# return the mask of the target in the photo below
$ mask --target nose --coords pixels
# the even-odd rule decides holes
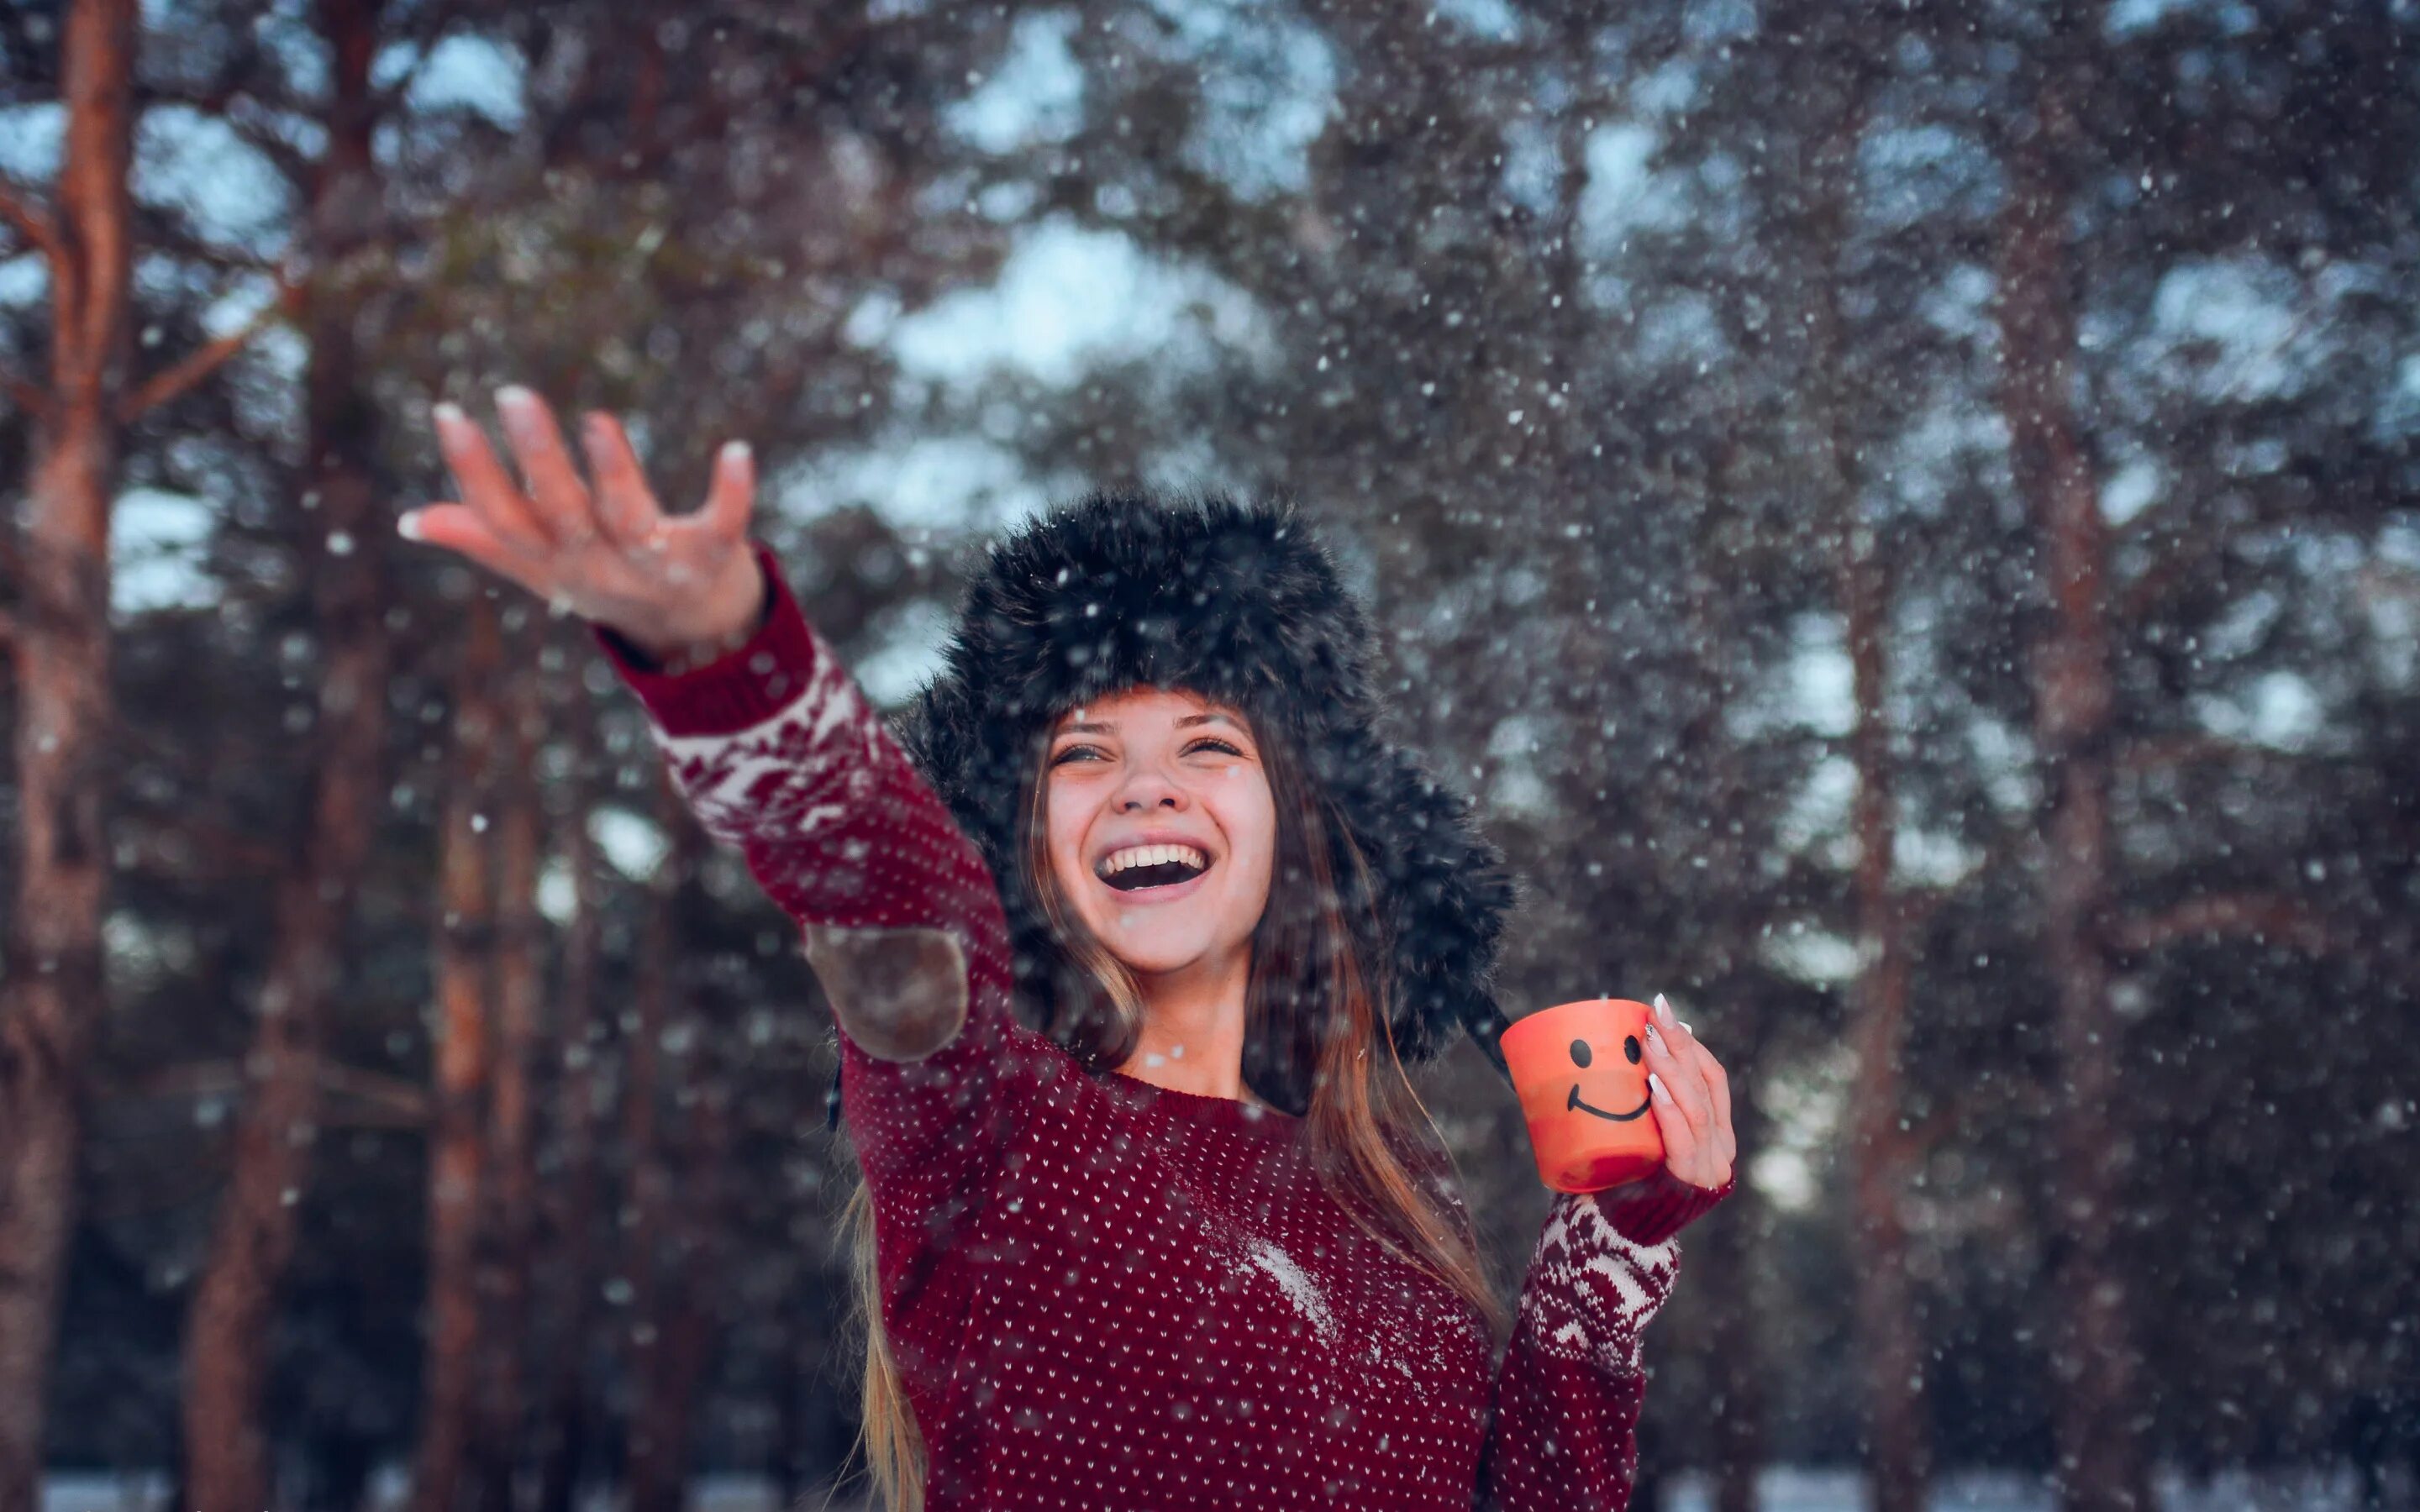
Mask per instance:
[[[1189,806],[1189,796],[1183,785],[1155,764],[1141,764],[1132,769],[1117,796],[1117,808],[1122,813],[1158,808],[1181,812]]]

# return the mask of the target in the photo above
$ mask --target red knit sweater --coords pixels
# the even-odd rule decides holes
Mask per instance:
[[[771,600],[751,643],[693,671],[659,671],[610,630],[596,637],[647,709],[675,784],[711,834],[740,848],[759,884],[802,925],[939,928],[956,938],[969,974],[969,1021],[949,1045],[919,1063],[885,1063],[843,1039],[843,1096],[876,1211],[884,1319],[927,1451],[931,1509],[1320,1508],[1619,1510],[1629,1504],[1643,1381],[1639,1336],[1675,1280],[1678,1228],[1725,1196],[1664,1178],[1598,1200],[1558,1196],[1536,1245],[1501,1367],[1476,1310],[1371,1242],[1314,1179],[1294,1118],[1222,1099],[1159,1088],[1122,1073],[1092,1074],[1011,1015],[1009,947],[999,896],[985,864],[800,611],[768,549],[754,542]],[[1450,1176],[1435,1172],[1435,1187],[1460,1210]]]

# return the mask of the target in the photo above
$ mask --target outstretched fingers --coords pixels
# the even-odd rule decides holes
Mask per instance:
[[[498,534],[480,512],[456,501],[436,501],[407,513],[397,527],[407,539],[447,548],[491,571],[528,587],[530,558]]]
[[[551,546],[550,536],[492,450],[482,428],[455,405],[442,402],[432,409],[432,420],[442,454],[460,490],[462,505],[486,526],[486,534],[525,551],[543,554]]]
[[[703,516],[707,529],[717,538],[737,541],[744,539],[752,507],[755,480],[752,450],[744,440],[728,441],[719,452]]]
[[[582,428],[582,444],[597,487],[597,516],[610,538],[621,546],[631,547],[649,540],[663,522],[663,516],[624,427],[614,416],[600,410],[588,413]]]
[[[496,391],[497,407],[508,440],[528,484],[535,511],[554,541],[563,546],[577,547],[593,538],[597,532],[586,487],[573,464],[551,409],[535,392],[519,386],[508,386]]]

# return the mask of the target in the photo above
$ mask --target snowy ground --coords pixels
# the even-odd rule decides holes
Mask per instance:
[[[2350,1471],[2302,1473],[2224,1473],[2204,1487],[2165,1472],[2154,1476],[2161,1512],[2362,1512],[2360,1489]],[[1761,1512],[1867,1512],[1862,1477],[1854,1472],[1775,1467],[1761,1475],[1759,1502]],[[1933,1512],[2051,1512],[2053,1500],[2040,1478],[2004,1473],[1975,1472],[1945,1475],[1936,1485],[1929,1504]],[[1673,1476],[1659,1512],[1711,1512],[1709,1477],[1699,1472]],[[2405,1501],[2392,1498],[2397,1483],[2390,1478],[2387,1506],[2411,1505],[2409,1476],[2404,1478]]]
[[[2162,1512],[2362,1512],[2358,1486],[2350,1471],[2222,1474],[2205,1488],[2166,1473],[2157,1478]],[[45,1483],[41,1512],[163,1512],[168,1486],[164,1474],[55,1474]],[[1860,1477],[1854,1472],[1778,1467],[1766,1471],[1761,1480],[1760,1512],[1866,1512]],[[1996,1473],[1967,1473],[1943,1477],[1930,1504],[1933,1512],[2052,1512],[2052,1501],[2037,1478]],[[690,1512],[795,1512],[777,1506],[769,1481],[745,1476],[708,1476],[695,1486]],[[1708,1477],[1694,1472],[1673,1478],[1659,1512],[1711,1512]],[[2420,1504],[2409,1473],[2389,1477],[2387,1507]],[[400,1506],[403,1483],[398,1472],[379,1477],[380,1501],[387,1507]],[[797,1512],[825,1512],[822,1496],[815,1493]],[[861,1505],[834,1502],[828,1512],[866,1512]],[[599,1497],[594,1512],[612,1512],[612,1504]]]

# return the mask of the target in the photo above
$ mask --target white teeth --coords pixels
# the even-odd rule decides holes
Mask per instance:
[[[1188,864],[1197,870],[1206,870],[1209,861],[1202,853],[1189,846],[1171,844],[1156,844],[1129,847],[1113,853],[1097,865],[1096,873],[1105,878],[1134,867],[1159,865],[1179,862]]]

